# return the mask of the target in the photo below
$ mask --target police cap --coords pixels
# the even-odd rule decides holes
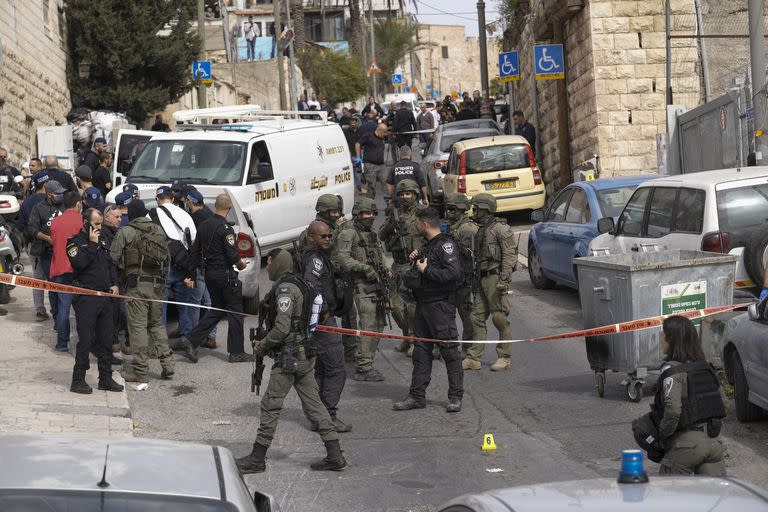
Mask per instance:
[[[401,181],[397,184],[396,193],[399,194],[405,192],[412,192],[418,195],[419,189],[417,182],[410,179],[406,179]]]
[[[324,213],[330,210],[340,209],[339,203],[339,199],[336,195],[332,194],[322,194],[317,200],[315,208],[316,212]]]
[[[485,209],[491,213],[495,213],[497,208],[497,204],[496,199],[491,195],[486,193],[482,193],[472,197],[471,204],[479,209]]]
[[[464,211],[468,210],[470,206],[470,202],[466,195],[461,193],[450,193],[445,195],[445,206],[452,206],[456,208]]]
[[[355,202],[352,210],[352,214],[355,215],[359,214],[361,212],[370,212],[374,214],[378,213],[377,207],[375,202],[373,199],[366,197],[359,197]]]

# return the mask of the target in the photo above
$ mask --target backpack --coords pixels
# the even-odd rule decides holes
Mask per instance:
[[[151,269],[155,270],[166,266],[170,257],[169,252],[167,238],[163,230],[157,224],[132,224],[131,226],[137,231],[137,237],[135,242],[139,257],[139,262],[140,274],[145,269]]]
[[[182,228],[168,210],[168,209],[161,205],[157,207],[162,210],[175,226],[182,232],[187,245],[186,246],[180,241],[165,235],[167,247],[170,255],[171,264],[173,268],[182,272],[188,272],[191,265],[191,256],[190,251],[187,247],[192,248],[192,243],[191,234],[188,228]],[[150,210],[150,216],[153,221],[161,230],[165,234],[156,209]]]
[[[472,284],[475,276],[475,260],[472,248],[466,247],[454,238],[454,243],[458,248],[458,252],[460,263],[463,273],[463,278],[460,285],[468,285]]]

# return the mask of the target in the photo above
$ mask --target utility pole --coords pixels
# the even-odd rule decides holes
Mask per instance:
[[[671,81],[671,9],[670,0],[665,0],[665,22],[666,44],[666,63],[665,67],[666,81],[666,101],[667,105],[673,105],[673,97]]]
[[[205,24],[205,5],[204,0],[198,0],[197,5],[197,24],[198,32],[201,42],[201,47],[199,56],[199,60],[202,61],[206,60],[205,29],[204,22]],[[207,108],[207,96],[206,85],[197,77],[198,82],[197,86],[198,108]]]
[[[373,5],[373,0],[370,0],[369,4],[370,8],[369,15],[370,30],[371,50],[371,54],[372,62],[375,62],[375,39],[374,28]],[[372,73],[373,85],[373,94],[374,98],[378,101],[377,88],[376,77],[376,73]]]
[[[758,165],[763,164],[768,156],[768,137],[765,133],[768,129],[767,117],[768,113],[768,107],[766,99],[766,82],[765,49],[762,4],[762,0],[748,0],[748,12],[750,43],[750,48],[753,102],[755,114],[755,144],[756,160]]]
[[[295,52],[294,48],[295,40],[295,31],[292,26],[291,17],[290,0],[285,0],[286,6],[286,17],[288,26],[292,31],[293,36],[289,44],[289,77],[290,83],[289,88],[290,106],[287,110],[297,110],[297,92],[296,85],[297,87],[295,68],[296,65],[295,60]]]
[[[489,80],[488,73],[487,50],[487,45],[485,24],[485,4],[484,0],[478,0],[477,5],[478,19],[479,35],[480,57],[480,64],[481,88],[483,98],[488,99],[489,97]]]
[[[281,31],[281,22],[280,18],[281,6],[281,1],[273,1],[274,8],[275,30],[274,38],[275,37],[274,45],[275,43],[276,60],[278,68],[279,92],[279,106],[280,110],[286,110],[285,87],[285,74],[283,57],[279,42]]]

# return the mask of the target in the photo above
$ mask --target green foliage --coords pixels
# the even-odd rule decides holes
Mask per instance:
[[[311,48],[298,53],[298,58],[297,62],[305,79],[309,81],[320,96],[325,97],[331,105],[340,102],[350,101],[366,93],[366,71],[357,58],[353,57],[346,53],[325,49],[317,49]]]
[[[375,29],[376,59],[385,76],[392,73],[398,64],[411,52],[427,47],[428,43],[423,43],[418,40],[418,25],[404,23],[403,19],[393,18],[375,21]]]
[[[125,112],[135,121],[142,122],[149,113],[163,109],[166,105],[175,101],[192,87],[191,64],[197,57],[201,42],[195,31],[190,32],[190,21],[196,5],[195,0],[134,0],[117,2],[110,0],[67,0],[65,6],[68,23],[69,55],[67,74],[74,105]],[[84,63],[90,63],[90,75],[86,78],[79,77],[79,66]],[[167,35],[158,35],[165,27]]]

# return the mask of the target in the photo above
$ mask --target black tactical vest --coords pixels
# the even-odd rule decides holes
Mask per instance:
[[[651,408],[657,424],[662,419],[664,410],[664,398],[663,383],[665,379],[679,373],[686,373],[687,381],[687,397],[682,397],[682,410],[678,425],[678,430],[689,428],[693,426],[724,418],[726,413],[720,390],[720,383],[712,366],[704,361],[695,361],[670,367],[660,374],[654,402]]]

